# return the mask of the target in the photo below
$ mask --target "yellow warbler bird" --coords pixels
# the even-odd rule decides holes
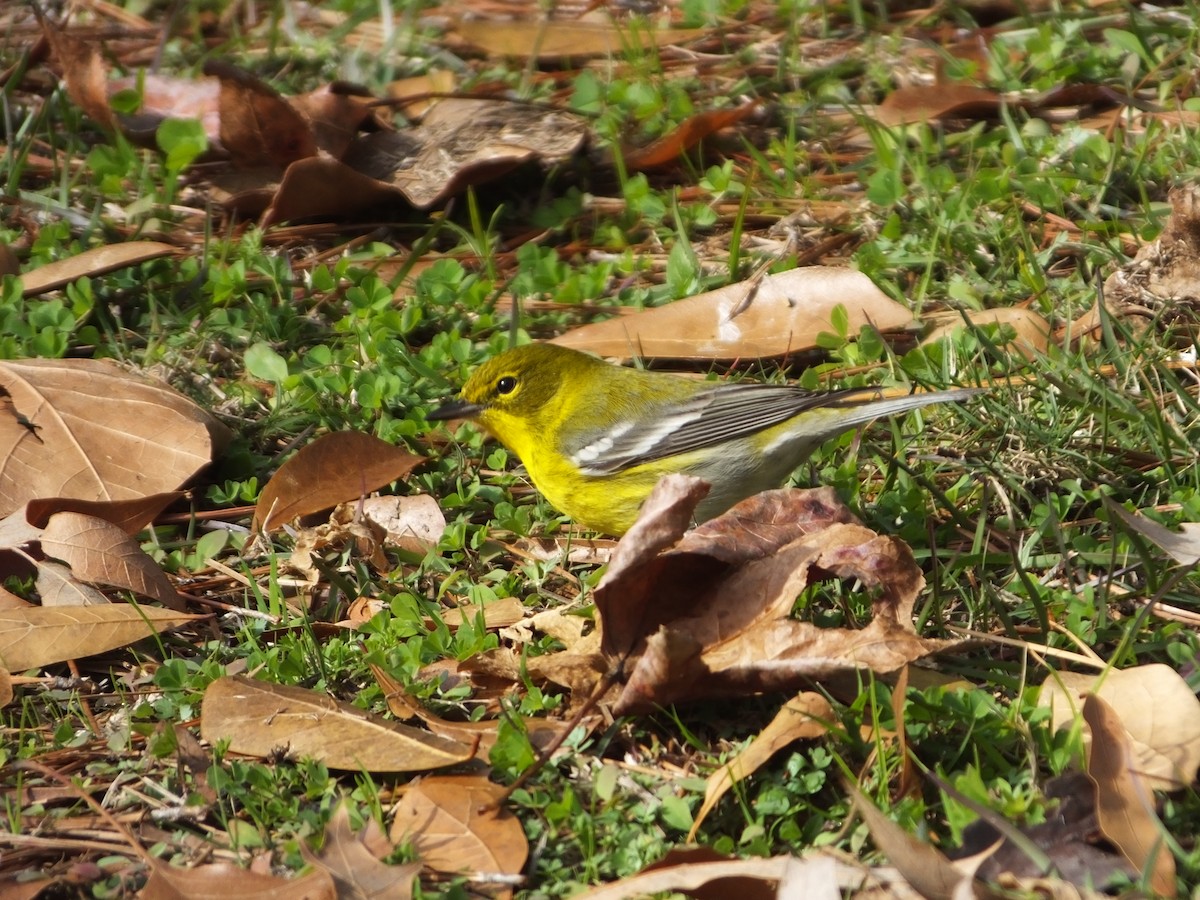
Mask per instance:
[[[469,377],[459,397],[428,414],[430,421],[466,417],[476,420],[520,458],[537,488],[551,504],[587,528],[619,536],[632,526],[642,504],[662,475],[679,472],[709,481],[712,489],[696,510],[697,522],[716,516],[747,496],[781,485],[803,459],[828,438],[876,418],[932,404],[968,398],[980,389],[960,388],[881,399],[874,388],[859,388],[814,392],[790,385],[745,382],[714,383],[613,365],[591,355],[552,344],[531,344],[509,350],[485,362]]]

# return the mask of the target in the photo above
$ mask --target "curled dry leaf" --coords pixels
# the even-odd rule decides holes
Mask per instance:
[[[210,60],[205,64],[204,74],[219,79],[220,141],[236,166],[243,168],[262,166],[284,167],[297,160],[316,156],[317,145],[307,118],[269,85],[242,69],[220,61]]]
[[[301,449],[280,467],[262,490],[254,514],[255,527],[270,533],[296,518],[331,508],[342,502],[356,499],[404,477],[424,460],[376,437],[359,432],[336,432],[324,435]]]
[[[87,500],[127,500],[173,490],[193,476],[229,440],[229,431],[198,406],[163,383],[127,371],[108,361],[80,359],[29,359],[0,362],[0,388],[7,396],[0,399],[0,515],[7,515],[34,498],[69,497]]]
[[[1138,762],[1122,720],[1112,708],[1097,695],[1089,695],[1084,700],[1083,715],[1091,731],[1091,744],[1087,772],[1096,785],[1096,813],[1101,832],[1125,856],[1136,871],[1147,874],[1151,890],[1158,896],[1172,897],[1176,896],[1175,862],[1162,825],[1156,813],[1153,793],[1138,771]]]
[[[910,834],[886,816],[854,785],[846,781],[845,786],[852,796],[855,808],[867,824],[874,842],[912,887],[926,900],[963,900],[977,896],[973,884],[975,873],[983,862],[994,852],[998,844],[972,857],[951,861],[938,849]]]
[[[105,521],[117,526],[128,535],[133,536],[146,529],[167,506],[184,497],[186,493],[177,491],[160,493],[125,501],[89,501],[70,498],[48,498],[31,500],[25,506],[25,517],[30,524],[38,528],[44,528],[52,515],[61,512],[74,512]]]
[[[0,610],[0,664],[10,671],[21,671],[71,659],[82,658],[115,649],[204,617],[150,607],[137,608],[129,604],[108,604],[101,606],[90,606],[47,608],[34,606],[20,609]]]
[[[504,790],[481,776],[467,775],[424,777],[412,782],[396,806],[390,836],[394,842],[409,840],[424,864],[434,870],[449,873],[517,874],[522,870],[528,853],[528,846],[520,821],[504,808],[494,808],[503,796]]]
[[[1191,785],[1200,766],[1200,702],[1185,680],[1171,667],[1160,663],[1092,675],[1067,672],[1054,673],[1045,680],[1039,692],[1038,705],[1051,707],[1051,728],[1059,729],[1073,725],[1081,715],[1086,695],[1095,695],[1104,700],[1128,732],[1138,772],[1151,788],[1163,790],[1183,789]]]
[[[689,842],[693,841],[700,825],[722,796],[736,783],[742,781],[771,759],[775,754],[797,740],[814,738],[825,734],[834,718],[833,708],[823,695],[812,692],[801,692],[786,703],[762,732],[739,754],[712,774],[707,781],[704,800],[694,819],[688,838]]]
[[[726,359],[772,357],[814,349],[817,334],[834,331],[832,320],[834,308],[841,305],[847,313],[850,334],[857,334],[861,325],[869,325],[886,334],[908,328],[913,322],[912,312],[883,293],[863,273],[843,268],[812,266],[742,282],[642,312],[576,328],[554,339],[555,343],[604,356],[698,359]]]
[[[452,765],[472,758],[473,747],[404,725],[384,720],[326,695],[296,687],[265,682],[245,677],[223,677],[210,684],[201,703],[201,736],[211,743],[227,740],[231,751],[264,758],[282,746],[298,756],[314,758],[332,768],[376,772],[422,771]]]
[[[600,637],[593,632],[567,651],[521,661],[500,651],[472,659],[471,670],[509,678],[518,670],[576,691],[588,690],[606,673],[621,670],[629,676],[612,709],[620,715],[683,700],[774,691],[794,692],[815,680],[864,669],[886,674],[929,654],[946,650],[958,643],[918,637],[912,624],[913,605],[925,581],[907,546],[897,539],[878,535],[857,523],[830,489],[769,491],[742,502],[725,514],[683,535],[706,485],[685,475],[664,478],[644,506],[643,514],[619,544],[606,575],[594,593]],[[791,618],[794,601],[814,580],[838,577],[872,592],[873,620],[864,628],[823,628]]]

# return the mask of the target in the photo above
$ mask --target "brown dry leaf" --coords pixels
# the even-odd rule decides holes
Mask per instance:
[[[329,873],[336,885],[339,899],[360,898],[364,900],[409,900],[412,896],[412,882],[423,866],[420,862],[403,865],[389,865],[379,861],[394,848],[379,825],[372,819],[367,822],[362,832],[357,834],[351,828],[349,814],[344,803],[339,803],[326,827],[324,843],[319,853],[314,853],[302,842],[301,852],[306,862]]]
[[[634,876],[575,895],[574,900],[632,900],[654,895],[682,893],[700,900],[834,900],[847,896],[867,896],[858,892],[868,887],[892,887],[874,878],[862,865],[818,851],[812,851],[800,857],[781,856],[769,858],[738,859],[723,857],[706,848],[672,849],[664,859]],[[888,890],[878,896],[893,898],[905,896]]]
[[[631,655],[625,664],[630,676],[613,710],[621,714],[686,699],[766,691],[795,691],[812,680],[865,667],[884,674],[954,643],[920,638],[912,625],[913,604],[925,581],[907,545],[897,539],[880,536],[860,525],[829,489],[810,491],[786,489],[758,494],[683,536],[668,552],[659,552],[671,536],[668,531],[641,547],[642,527],[652,527],[652,504],[623,540],[594,596],[602,630],[604,652],[611,662]],[[863,628],[823,628],[789,618],[795,598],[819,575],[839,577],[874,593],[872,621]],[[676,522],[690,514],[686,507],[671,513]]]
[[[958,119],[989,119],[997,116],[1004,101],[1000,95],[991,90],[958,83],[941,83],[928,85],[901,87],[889,94],[874,111],[874,119],[887,126],[935,120]]]
[[[327,871],[319,869],[305,875],[288,879],[248,871],[228,863],[218,863],[186,868],[172,866],[160,860],[151,860],[151,876],[138,895],[143,900],[243,900],[340,900],[333,878]]]
[[[1003,307],[993,309],[938,312],[928,316],[926,321],[934,327],[920,343],[924,346],[940,341],[944,336],[957,334],[967,328],[994,325],[1008,326],[1016,333],[1010,343],[1027,358],[1042,355],[1048,350],[1052,328],[1045,318],[1029,309],[1013,307]]]
[[[408,692],[402,683],[381,667],[373,663],[368,663],[371,670],[384,695],[389,710],[397,719],[404,720],[414,718],[420,705],[418,700]]]
[[[11,513],[33,498],[68,497],[90,500],[127,500],[176,489],[210,461],[229,438],[229,431],[198,406],[163,383],[127,371],[108,361],[80,359],[29,359],[0,362],[0,387],[6,395],[0,405],[0,516]]]
[[[36,577],[35,586],[43,607],[102,605],[111,602],[99,590],[78,580],[68,566],[57,563],[52,560],[39,560],[36,567]],[[173,610],[178,607],[170,606]]]
[[[5,707],[11,703],[14,697],[14,692],[11,674],[6,669],[0,668],[0,708]]]
[[[317,148],[322,152],[336,159],[342,157],[364,127],[369,123],[375,128],[380,127],[370,103],[371,95],[363,88],[338,82],[307,93],[293,97],[288,101],[310,125]]]
[[[82,658],[122,647],[147,637],[204,618],[152,607],[139,608],[129,604],[109,604],[100,606],[46,608],[34,606],[21,609],[0,611],[0,664],[13,673],[71,659]]]
[[[517,597],[499,598],[490,603],[473,606],[466,605],[443,610],[441,616],[444,623],[451,629],[456,629],[462,625],[465,620],[474,624],[482,613],[484,627],[489,630],[508,627],[526,618],[528,612],[523,603]]]
[[[236,167],[245,168],[268,166],[283,168],[298,160],[315,156],[319,150],[311,126],[304,114],[264,82],[244,70],[223,62],[210,60],[205,64],[204,75],[219,79],[220,141]]]
[[[1174,531],[1148,518],[1140,513],[1130,513],[1118,504],[1105,497],[1105,506],[1107,510],[1121,520],[1128,528],[1141,535],[1164,551],[1176,562],[1186,567],[1200,563],[1200,523],[1181,523],[1179,532]]]
[[[1091,731],[1092,738],[1087,771],[1096,786],[1096,813],[1100,829],[1106,838],[1119,849],[1137,871],[1148,874],[1148,883],[1154,894],[1165,897],[1176,897],[1175,864],[1163,827],[1156,814],[1154,797],[1145,780],[1141,778],[1126,730],[1117,714],[1104,700],[1095,694],[1085,697],[1083,715]]]
[[[998,844],[972,857],[951,861],[936,848],[908,833],[884,814],[854,785],[846,782],[845,786],[852,796],[855,808],[867,824],[874,842],[910,885],[926,900],[964,900],[978,895],[972,886],[976,872],[980,866],[995,850]]]
[[[68,95],[75,104],[90,118],[103,128],[111,132],[117,131],[116,118],[108,101],[107,68],[103,62],[97,49],[90,43],[60,30],[56,25],[39,16],[43,32],[63,73]]]
[[[20,274],[20,262],[18,257],[10,244],[4,241],[0,241],[0,276]]]
[[[884,333],[902,330],[913,324],[912,312],[883,294],[863,273],[843,268],[812,266],[740,283],[631,315],[582,326],[553,339],[553,343],[610,357],[632,357],[698,359],[724,359],[773,357],[816,348],[816,335],[834,330],[831,319],[834,308],[841,304],[848,314],[850,334],[869,324]]]
[[[327,433],[301,449],[280,467],[263,488],[255,510],[253,527],[272,532],[296,518],[331,508],[342,502],[355,499],[404,477],[424,460],[374,436],[354,431]]]
[[[288,685],[273,684],[244,677],[223,677],[210,684],[203,698],[201,714],[201,738],[211,743],[228,739],[230,751],[263,758],[282,746],[299,756],[317,759],[331,768],[377,772],[424,771],[456,764],[471,758],[474,748],[415,728],[384,720],[323,694]]]
[[[1155,327],[1162,331],[1164,325],[1185,324],[1187,332],[1194,334],[1200,313],[1200,183],[1185,183],[1173,188],[1168,195],[1172,213],[1159,237],[1141,248],[1135,258],[1109,276],[1105,281],[1102,297],[1108,310],[1115,316],[1133,316],[1141,319],[1162,317]],[[1072,324],[1072,332],[1077,333],[1099,327],[1098,311],[1094,309]],[[1185,333],[1186,346],[1191,346],[1194,340]]]
[[[781,750],[797,740],[819,737],[827,731],[828,725],[835,717],[832,707],[822,695],[812,692],[802,692],[787,702],[762,732],[738,755],[712,774],[707,781],[704,801],[696,814],[687,841],[693,841],[700,825],[722,796],[736,783],[748,777]]]
[[[620,55],[626,52],[687,42],[706,35],[706,29],[658,29],[643,21],[639,27],[625,28],[612,21],[599,21],[541,19],[535,23],[525,20],[502,20],[462,17],[454,23],[453,29],[463,40],[492,57],[534,58],[541,62],[570,59],[575,60]]]
[[[670,165],[686,152],[696,146],[707,136],[741,121],[759,106],[757,99],[736,107],[699,113],[687,119],[665,136],[640,149],[627,149],[623,152],[625,168],[630,171],[638,171]]]
[[[1153,664],[1094,675],[1060,672],[1047,677],[1040,690],[1038,704],[1051,707],[1051,727],[1057,730],[1074,724],[1083,708],[1085,695],[1100,696],[1119,718],[1129,734],[1138,773],[1150,787],[1162,790],[1182,789],[1192,785],[1200,764],[1200,702],[1187,683],[1173,668],[1162,664]]]
[[[528,851],[525,835],[519,820],[505,809],[492,808],[503,796],[504,789],[481,776],[467,775],[420,777],[410,785],[396,806],[390,836],[395,844],[408,839],[426,867],[446,873],[497,874],[519,874],[524,866]]]
[[[471,185],[492,181],[527,161],[537,160],[546,168],[565,161],[579,150],[589,134],[586,120],[574,113],[503,100],[448,98],[435,105],[424,118],[419,128],[408,132],[380,132],[360,140],[358,150],[347,155],[345,162],[363,173],[395,187],[417,209],[427,209]]]
[[[25,517],[32,526],[43,529],[53,514],[61,512],[76,512],[111,523],[133,537],[146,529],[161,512],[174,502],[186,496],[185,492],[171,491],[124,501],[89,501],[70,498],[47,498],[30,500],[25,506]]]
[[[52,515],[41,537],[41,546],[44,553],[67,564],[75,577],[81,580],[127,589],[154,599],[172,609],[183,610],[183,603],[161,569],[141,548],[140,544],[119,527],[103,520],[75,512],[66,511]]]
[[[436,499],[426,493],[408,496],[392,495],[366,498],[362,503],[362,513],[364,517],[380,526],[386,534],[385,543],[389,546],[423,555],[438,544],[446,527],[446,519]]]
[[[54,261],[23,273],[20,277],[23,293],[27,298],[58,289],[85,277],[95,277],[117,270],[141,264],[150,260],[176,254],[179,250],[175,246],[157,241],[131,241],[89,249],[67,258]]]
[[[453,71],[446,69],[431,70],[423,75],[391,81],[385,88],[386,97],[397,102],[400,109],[409,119],[418,119],[442,98],[430,94],[447,94],[453,92],[456,86],[456,77]]]

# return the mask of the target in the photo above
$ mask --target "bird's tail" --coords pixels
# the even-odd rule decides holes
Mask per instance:
[[[865,388],[840,392],[825,406],[838,409],[838,422],[840,428],[848,429],[882,417],[893,415],[937,403],[961,401],[985,392],[985,388],[959,388],[889,397],[880,397],[877,389]]]

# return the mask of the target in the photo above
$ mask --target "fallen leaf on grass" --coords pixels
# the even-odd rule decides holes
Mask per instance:
[[[842,306],[847,314],[849,334],[856,335],[862,325],[870,325],[884,333],[905,329],[913,323],[912,311],[888,297],[862,273],[844,268],[812,266],[742,282],[641,312],[575,328],[550,342],[609,357],[636,357],[694,359],[725,359],[773,357],[817,348],[817,334],[835,331],[833,320],[835,307]]]
[[[117,526],[128,535],[134,536],[146,529],[163,510],[176,501],[186,496],[184,492],[171,491],[123,501],[89,501],[72,498],[57,497],[30,500],[25,506],[25,517],[30,525],[43,529],[52,515],[61,512],[73,512],[105,521]]]
[[[264,487],[256,504],[253,527],[262,529],[268,533],[297,518],[331,508],[340,503],[358,498],[404,477],[425,460],[371,435],[352,431],[326,434],[302,448],[279,468]]]
[[[1100,697],[1120,720],[1129,735],[1138,772],[1152,788],[1164,790],[1182,789],[1192,785],[1200,764],[1200,702],[1186,681],[1171,667],[1159,663],[1120,670],[1110,670],[1100,675],[1059,672],[1048,676],[1039,691],[1038,704],[1051,708],[1051,727],[1056,730],[1074,725],[1085,705],[1084,696],[1091,695]]]
[[[913,605],[925,581],[906,544],[896,538],[880,536],[860,525],[829,489],[810,491],[786,489],[761,493],[686,534],[671,549],[661,553],[662,534],[641,547],[645,529],[658,530],[649,512],[627,533],[594,595],[602,633],[602,650],[610,660],[624,659],[629,678],[613,709],[619,714],[688,699],[769,691],[795,691],[814,680],[857,669],[886,673],[955,643],[918,637],[912,623]],[[874,591],[873,618],[864,628],[824,628],[789,617],[796,598],[816,579],[833,576]]]
[[[497,629],[511,626],[525,618],[528,612],[519,598],[509,597],[495,600],[489,603],[476,606],[466,605],[443,610],[441,614],[442,621],[451,629],[458,629],[465,621],[474,625],[482,615],[484,629]]]
[[[446,528],[446,519],[436,499],[426,493],[408,496],[392,495],[366,498],[362,503],[362,516],[378,524],[386,534],[385,541],[388,546],[423,555],[438,544]]]
[[[493,807],[503,796],[503,788],[480,776],[461,775],[457,776],[429,776],[418,779],[409,786],[396,806],[390,836],[393,842],[410,841],[424,864],[434,870],[448,873],[519,874],[524,866],[528,851],[525,835],[519,820],[505,809]]]
[[[139,893],[142,900],[253,900],[338,900],[339,895],[332,877],[328,872],[320,869],[295,878],[284,878],[252,872],[227,863],[217,863],[187,868],[177,867],[158,860],[150,862],[151,877]]]
[[[324,842],[319,852],[313,852],[302,842],[301,852],[306,862],[328,873],[336,883],[339,898],[362,898],[366,900],[408,900],[412,895],[412,884],[422,867],[421,862],[398,865],[387,865],[380,860],[393,850],[394,846],[373,818],[368,821],[362,831],[356,834],[352,829],[346,805],[343,801],[338,805],[325,829]]]
[[[165,384],[124,370],[109,361],[82,359],[26,359],[0,362],[0,388],[6,395],[0,402],[0,515],[7,515],[36,498],[69,497],[90,500],[129,500],[176,489],[209,462],[230,437],[228,430],[201,408]]]
[[[759,106],[759,100],[753,100],[736,107],[709,111],[691,116],[665,136],[640,149],[627,149],[623,153],[625,167],[629,171],[638,171],[657,168],[672,164],[681,156],[709,135],[739,122]]]
[[[0,668],[0,708],[5,707],[12,702],[14,695],[12,676],[6,669]]]
[[[887,884],[874,877],[871,871],[857,863],[851,863],[819,851],[810,852],[800,857],[780,856],[769,858],[739,859],[724,857],[706,848],[687,848],[671,851],[664,860],[647,867],[638,874],[614,883],[600,886],[575,895],[574,900],[633,900],[652,895],[681,893],[702,900],[831,900],[846,896],[870,896],[854,892],[873,889],[881,891],[877,896],[894,897]]]
[[[886,816],[855,786],[847,782],[846,787],[853,797],[855,808],[867,824],[874,842],[910,885],[926,900],[960,900],[977,896],[972,886],[977,869],[997,847],[998,843],[975,856],[952,861],[936,848],[910,834]]]
[[[961,332],[969,328],[998,325],[1013,329],[1014,335],[1010,345],[1030,359],[1047,351],[1052,328],[1045,318],[1029,309],[1013,307],[1002,307],[993,309],[950,311],[934,313],[925,320],[934,327],[920,343],[924,346],[940,341],[943,337]]]
[[[830,489],[765,491],[685,534],[706,483],[678,474],[663,478],[644,506],[641,517],[619,543],[606,574],[594,593],[599,628],[567,651],[524,659],[504,650],[473,657],[469,668],[494,676],[552,681],[582,695],[609,672],[624,672],[628,679],[613,701],[613,712],[624,714],[685,700],[778,691],[794,692],[817,680],[864,669],[888,674],[917,659],[956,646],[958,642],[921,638],[912,624],[913,605],[925,581],[906,544],[861,526]],[[813,582],[835,576],[873,593],[872,620],[864,628],[827,628],[790,618],[795,599]]]
[[[100,606],[42,608],[35,606],[13,610],[0,610],[0,664],[10,671],[21,671],[71,659],[83,658],[121,647],[161,632],[204,618],[151,607],[135,607],[129,604],[109,604]]]
[[[1003,98],[992,90],[959,83],[939,83],[941,84],[900,87],[890,93],[874,111],[874,118],[881,123],[889,126],[934,120],[991,118],[998,115],[1003,104]]]
[[[332,768],[378,772],[424,771],[456,764],[472,758],[474,747],[383,719],[319,693],[292,686],[270,683],[240,676],[219,678],[206,689],[201,708],[201,738],[211,743],[227,740],[230,751],[263,758],[282,747],[298,756],[317,760]]]
[[[63,31],[43,17],[38,16],[42,30],[61,69],[68,96],[86,115],[103,128],[111,132],[117,131],[117,120],[108,100],[107,68],[95,46]]]
[[[1200,523],[1191,522],[1181,523],[1179,532],[1172,530],[1139,513],[1132,513],[1105,497],[1105,508],[1133,531],[1142,536],[1163,550],[1176,562],[1185,566],[1190,566],[1200,562]]]
[[[68,258],[56,260],[24,273],[19,277],[25,297],[30,297],[58,289],[85,277],[96,277],[116,270],[133,266],[161,257],[176,254],[179,249],[172,245],[154,241],[130,241],[122,243],[89,249]]]
[[[1175,862],[1162,825],[1156,813],[1153,793],[1138,771],[1138,763],[1124,726],[1115,711],[1097,695],[1089,695],[1084,699],[1083,714],[1089,726],[1092,738],[1087,771],[1096,786],[1096,815],[1102,833],[1128,860],[1135,870],[1148,876],[1149,887],[1157,896],[1176,897]]]
[[[704,800],[696,815],[687,841],[693,841],[700,825],[719,800],[734,784],[747,778],[778,752],[797,740],[814,738],[826,733],[829,724],[834,718],[833,708],[823,696],[813,692],[801,692],[786,703],[762,732],[739,754],[712,774],[707,781]]]
[[[600,21],[543,18],[533,22],[526,19],[505,20],[461,17],[451,27],[463,40],[493,57],[534,58],[541,62],[569,59],[576,60],[617,55],[628,52],[690,41],[709,33],[703,29],[654,28],[646,21],[628,28],[608,19]]]
[[[156,600],[169,608],[183,610],[182,601],[161,569],[141,548],[140,544],[119,527],[101,519],[75,512],[61,512],[51,516],[40,538],[40,545],[46,555],[66,563],[75,577],[82,580],[127,589]]]
[[[219,79],[220,141],[236,166],[243,168],[262,166],[285,167],[294,161],[317,155],[317,145],[308,121],[302,113],[266,83],[241,69],[216,60],[205,63],[204,75]]]

